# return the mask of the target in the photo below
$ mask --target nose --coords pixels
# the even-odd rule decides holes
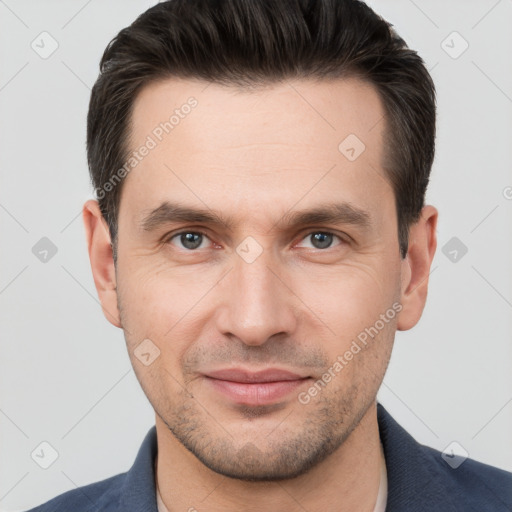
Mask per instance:
[[[297,320],[293,302],[298,300],[291,291],[293,288],[275,260],[270,255],[271,250],[265,250],[256,260],[249,263],[237,254],[234,255],[234,267],[222,284],[221,292],[222,296],[217,313],[217,329],[226,336],[235,337],[245,344],[251,346],[263,345],[270,337],[277,335],[289,335],[294,332]]]

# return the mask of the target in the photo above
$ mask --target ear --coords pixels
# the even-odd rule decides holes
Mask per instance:
[[[437,245],[436,229],[438,216],[438,211],[432,206],[428,205],[422,209],[419,220],[409,228],[409,244],[406,258],[402,261],[401,274],[402,278],[401,291],[401,303],[403,308],[398,317],[397,330],[407,330],[416,325],[422,314],[426,302],[430,270]]]
[[[117,304],[117,294],[115,268],[113,258],[109,229],[96,200],[88,200],[84,205],[82,213],[86,235],[88,250],[94,281],[101,304],[103,312],[108,321],[117,327],[121,327],[120,316]]]

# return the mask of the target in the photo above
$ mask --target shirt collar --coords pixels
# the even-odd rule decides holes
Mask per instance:
[[[132,467],[127,473],[120,496],[119,505],[119,510],[123,511],[130,510],[136,510],[139,512],[158,512],[157,508],[155,478],[154,463],[157,453],[157,441],[156,426],[153,426],[146,435]]]

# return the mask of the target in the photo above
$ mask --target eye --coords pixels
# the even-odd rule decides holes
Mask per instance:
[[[169,236],[165,242],[187,251],[195,251],[202,248],[206,248],[209,238],[206,233],[195,231],[183,231]],[[340,242],[334,246],[341,245],[344,241],[341,237],[333,233],[325,231],[314,231],[306,235],[302,240],[306,240],[310,239],[311,244],[308,248],[324,250],[332,247],[335,239],[336,239]]]
[[[208,238],[206,234],[201,232],[187,231],[182,231],[184,232],[177,233],[173,235],[167,239],[166,243],[170,243],[173,245],[177,245],[172,242],[177,239],[178,244],[182,244],[180,248],[190,251],[192,251],[205,247],[201,247]]]
[[[303,240],[307,240],[308,238],[311,240],[312,248],[317,249],[327,249],[331,247],[334,239],[339,239],[342,243],[344,240],[340,237],[330,232],[320,231],[316,231],[308,234]]]

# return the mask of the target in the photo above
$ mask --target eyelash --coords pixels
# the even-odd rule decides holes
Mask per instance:
[[[345,238],[333,232],[325,230],[317,229],[315,230],[311,230],[304,234],[300,240],[301,241],[314,234],[320,233],[326,235],[331,235],[336,238],[340,241],[339,245],[349,243],[347,234]],[[209,235],[205,231],[199,230],[194,230],[190,229],[188,230],[184,230],[171,234],[163,238],[163,243],[168,244],[175,238],[181,235],[186,234],[199,234],[209,239],[210,239]],[[186,252],[198,252],[200,249],[194,249],[194,250],[183,248],[182,250]],[[333,247],[328,247],[324,249],[313,249],[321,252],[325,252],[330,249],[338,246]]]

